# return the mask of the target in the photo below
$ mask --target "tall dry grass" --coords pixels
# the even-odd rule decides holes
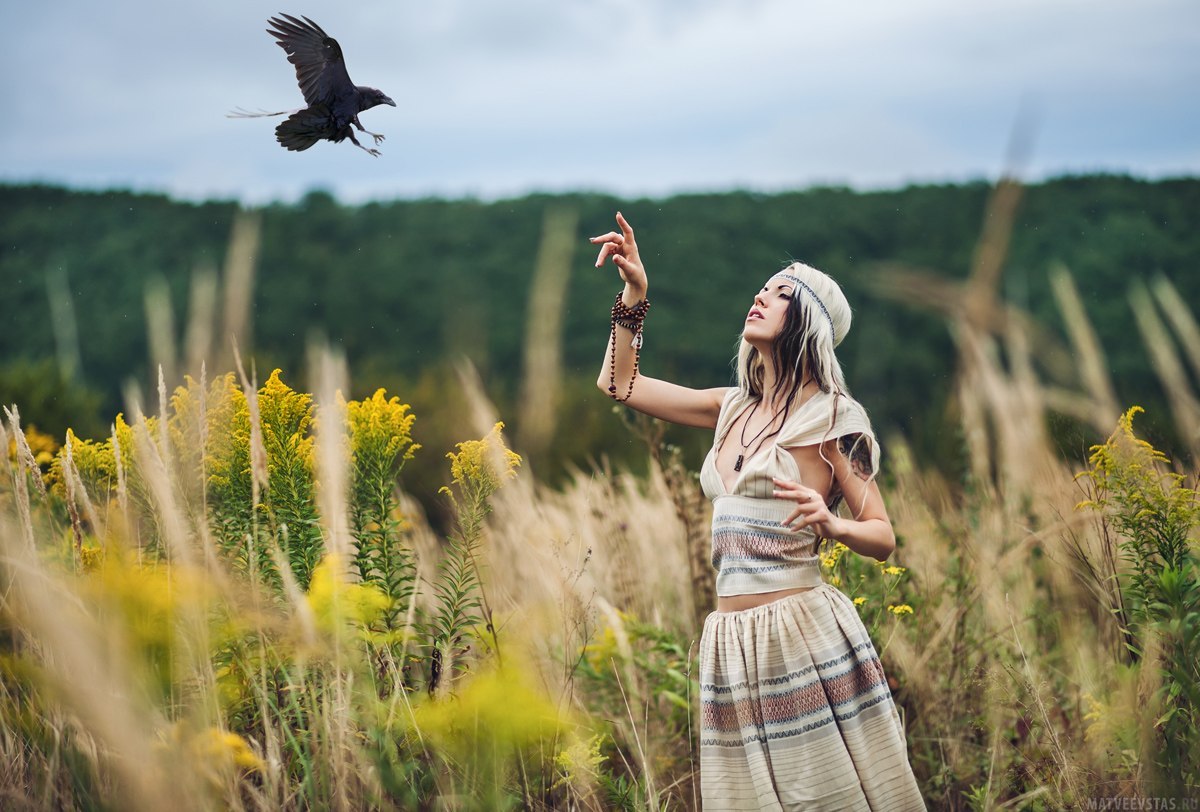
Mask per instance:
[[[956,404],[970,472],[961,488],[917,467],[898,438],[895,486],[888,495],[900,542],[897,558],[911,569],[915,616],[902,632],[891,637],[886,656],[896,675],[928,801],[940,806],[1082,808],[1099,799],[1163,794],[1163,784],[1151,780],[1162,742],[1145,710],[1157,706],[1163,671],[1139,665],[1130,647],[1129,612],[1121,583],[1131,567],[1104,513],[1076,509],[1090,494],[1077,478],[1084,461],[1061,458],[1047,432],[1051,411],[1072,416],[1103,437],[1115,432],[1119,410],[1102,352],[1066,268],[1051,269],[1053,287],[1068,333],[1076,380],[1062,382],[1061,351],[1053,337],[997,298],[999,249],[986,243],[1008,241],[1018,187],[1002,183],[989,210],[989,225],[969,281],[959,289],[921,274],[888,276],[895,298],[940,304],[958,348],[959,370]],[[1165,279],[1156,286],[1168,318],[1157,312],[1141,287],[1135,284],[1129,297],[1151,359],[1171,400],[1181,438],[1193,449],[1189,480],[1196,481],[1194,401],[1167,325],[1183,337],[1193,365],[1200,357],[1186,337],[1194,334],[1195,322]],[[1168,792],[1195,794],[1199,790],[1166,783]],[[1039,366],[1059,373],[1049,383],[1035,371]]]
[[[706,501],[652,423],[635,423],[652,463],[644,478],[609,469],[580,470],[560,487],[547,487],[502,448],[495,411],[469,368],[459,376],[469,441],[452,453],[455,528],[443,537],[394,484],[410,417],[385,397],[346,404],[347,371],[339,358],[314,350],[308,375],[313,398],[248,372],[208,379],[201,352],[216,331],[189,325],[185,363],[202,376],[169,394],[163,379],[154,416],[145,416],[135,392],[105,451],[69,436],[50,476],[33,457],[14,408],[0,427],[0,579],[0,795],[6,808],[254,809],[327,808],[697,808],[695,640],[712,600]],[[969,282],[958,288],[930,275],[893,269],[882,280],[896,296],[941,309],[959,348],[956,411],[945,430],[961,432],[969,475],[957,483],[921,465],[900,437],[890,438],[887,501],[900,544],[887,569],[830,553],[826,575],[854,595],[881,651],[906,725],[912,760],[929,805],[938,809],[1085,809],[1098,800],[1196,792],[1171,781],[1162,738],[1165,689],[1180,678],[1178,641],[1140,617],[1145,608],[1129,592],[1128,532],[1092,479],[1077,478],[1088,462],[1061,458],[1047,429],[1050,413],[1069,414],[1108,437],[1123,410],[1068,272],[1055,269],[1052,283],[1067,327],[1066,345],[997,296],[1006,240],[1021,190],[1009,183],[998,191]],[[1189,369],[1200,375],[1200,330],[1170,284],[1160,279],[1133,303],[1186,442],[1197,443]],[[251,224],[243,224],[231,250],[229,284],[247,286],[257,242]],[[574,220],[547,218],[544,262],[554,269],[553,235],[573,230]],[[392,421],[364,448],[364,414]],[[529,367],[553,382],[554,357],[530,355]],[[227,326],[246,339],[240,304]],[[197,284],[206,303],[220,297],[210,280]],[[539,341],[555,340],[545,322],[528,330]],[[377,477],[363,488],[368,457]],[[1089,497],[1103,508],[1076,508]]]

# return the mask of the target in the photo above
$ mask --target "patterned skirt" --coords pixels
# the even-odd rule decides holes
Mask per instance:
[[[700,755],[701,789],[704,810],[883,810],[890,812],[926,809],[908,761],[904,734],[880,661],[852,602],[838,590],[826,584],[753,609],[708,615],[701,638],[700,669],[702,714]]]

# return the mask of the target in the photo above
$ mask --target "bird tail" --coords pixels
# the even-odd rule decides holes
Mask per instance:
[[[295,112],[277,126],[275,131],[279,143],[289,150],[296,151],[306,150],[318,141],[330,137],[329,126],[329,112],[319,105]]]
[[[251,111],[238,107],[226,114],[227,118],[244,118],[271,117],[289,114],[295,111],[287,111],[269,112],[261,110],[257,111]]]

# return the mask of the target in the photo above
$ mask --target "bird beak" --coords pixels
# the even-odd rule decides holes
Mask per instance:
[[[387,104],[394,107],[398,105],[389,97],[384,96],[382,103]]]

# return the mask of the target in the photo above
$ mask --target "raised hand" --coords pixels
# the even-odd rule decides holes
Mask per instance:
[[[632,306],[645,297],[648,289],[648,279],[639,255],[633,229],[621,213],[617,211],[616,220],[621,232],[611,231],[605,234],[589,238],[591,243],[601,245],[595,264],[597,268],[602,267],[609,258],[617,268],[622,279],[626,285],[625,305]]]

